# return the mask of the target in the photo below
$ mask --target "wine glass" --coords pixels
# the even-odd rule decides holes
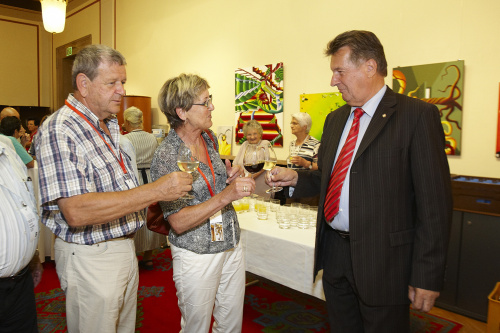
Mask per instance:
[[[287,159],[287,167],[291,169],[298,169],[299,167],[291,162],[292,157],[297,157],[300,150],[300,146],[296,146],[294,142],[293,141],[291,146],[290,144],[289,156]]]
[[[193,155],[192,151],[188,145],[181,143],[178,151],[177,158],[177,164],[180,170],[191,174],[198,168],[199,162],[195,155]],[[194,199],[195,197],[187,192],[185,195],[180,198],[184,199]]]
[[[264,166],[265,156],[265,152],[264,147],[259,146],[255,144],[248,144],[246,148],[243,160],[243,164],[246,171],[252,174],[258,173],[262,170]]]
[[[265,154],[265,161],[263,169],[268,171],[268,176],[269,178],[270,171],[276,166],[277,162],[277,158],[271,143],[269,143]],[[273,187],[267,190],[266,189],[266,193],[273,193],[281,191],[284,188],[280,187],[277,187],[273,185]]]

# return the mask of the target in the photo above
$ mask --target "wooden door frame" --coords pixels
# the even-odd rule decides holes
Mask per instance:
[[[56,104],[54,107],[56,110],[62,106],[67,96],[64,92],[63,60],[67,58],[71,57],[75,55],[84,47],[92,44],[92,35],[88,35],[68,43],[60,46],[56,48]],[[66,51],[68,47],[72,47],[72,54],[68,56],[66,55]]]

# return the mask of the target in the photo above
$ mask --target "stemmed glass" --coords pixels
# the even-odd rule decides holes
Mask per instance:
[[[199,162],[195,155],[193,155],[192,151],[189,146],[181,142],[177,155],[177,164],[180,170],[191,174],[192,173],[197,170],[198,166],[199,166]],[[180,199],[187,199],[187,200],[196,198],[192,194],[187,193]]]
[[[267,150],[265,156],[265,161],[263,169],[268,171],[268,177],[270,177],[270,171],[276,166],[277,162],[277,158],[274,150],[271,143],[269,143],[267,147],[266,146]],[[266,193],[273,193],[281,191],[284,188],[280,187],[277,187],[273,185],[273,187],[267,190],[266,189]]]
[[[243,164],[246,171],[252,174],[258,173],[263,169],[265,160],[265,152],[264,148],[259,146],[255,144],[248,144],[246,148],[243,160]]]
[[[287,167],[291,169],[296,169],[299,167],[291,162],[292,157],[297,157],[300,149],[301,148],[294,145],[296,144],[292,144],[290,147],[289,157],[287,159]]]

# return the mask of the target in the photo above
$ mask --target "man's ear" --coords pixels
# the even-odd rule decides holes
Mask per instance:
[[[176,112],[179,118],[184,121],[186,120],[186,111],[183,109],[178,107],[177,109],[176,107]]]
[[[374,59],[370,59],[365,62],[365,69],[368,77],[371,78],[377,73],[377,64],[375,60]]]
[[[76,78],[76,81],[77,89],[83,97],[86,97],[88,94],[89,87],[91,82],[89,78],[84,74],[83,73],[79,73]]]

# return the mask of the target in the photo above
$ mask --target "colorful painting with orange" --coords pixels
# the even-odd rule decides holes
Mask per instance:
[[[241,144],[246,140],[242,130],[244,123],[252,119],[257,121],[263,126],[263,135],[262,139],[270,141],[275,146],[283,146],[283,137],[282,133],[283,123],[283,62],[280,63],[249,67],[250,68],[239,68],[235,70],[235,116],[236,120],[235,139],[235,144]]]

